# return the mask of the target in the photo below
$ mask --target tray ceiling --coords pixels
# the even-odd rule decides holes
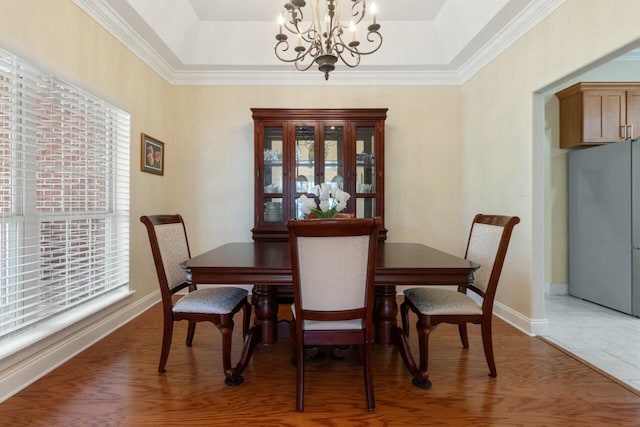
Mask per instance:
[[[274,55],[275,35],[277,31],[276,19],[286,0],[73,0],[77,4],[169,82],[175,84],[248,85],[361,85],[377,84],[398,85],[461,84],[565,1],[557,0],[375,0],[379,11],[378,17],[384,41],[378,53],[362,57],[360,65],[353,70],[339,64],[326,83],[322,73],[313,68],[304,72],[296,71],[293,65],[280,62]]]

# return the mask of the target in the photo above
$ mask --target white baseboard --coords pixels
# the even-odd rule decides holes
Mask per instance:
[[[551,283],[545,282],[545,295],[550,296],[568,295],[568,284],[564,283]]]
[[[158,290],[132,304],[121,305],[110,311],[106,309],[94,316],[78,323],[76,331],[54,342],[48,343],[48,346],[37,353],[23,356],[23,359],[8,367],[0,372],[0,403],[17,393],[95,343],[130,321],[154,305],[162,299]]]
[[[494,314],[501,319],[515,327],[530,336],[545,335],[548,327],[548,321],[545,319],[532,319],[523,315],[520,313],[498,302],[494,302]]]

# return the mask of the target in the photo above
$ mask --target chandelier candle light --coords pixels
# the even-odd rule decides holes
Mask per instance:
[[[383,38],[379,32],[380,26],[376,21],[376,9],[375,4],[371,4],[372,24],[368,25],[366,39],[372,50],[360,51],[360,43],[357,39],[357,25],[365,18],[366,10],[366,0],[351,0],[350,12],[351,20],[349,25],[343,25],[340,21],[341,6],[344,0],[309,0],[309,21],[304,21],[304,13],[303,9],[306,5],[306,0],[291,0],[284,4],[284,10],[278,18],[279,32],[276,36],[277,42],[274,49],[277,58],[284,62],[293,62],[298,70],[306,72],[314,63],[318,65],[318,69],[325,74],[325,80],[329,79],[329,73],[335,69],[335,65],[339,59],[347,66],[353,68],[359,65],[361,55],[367,55],[375,52],[380,48]],[[292,53],[286,31],[296,38],[295,46]],[[351,38],[344,33],[346,29],[350,30]]]

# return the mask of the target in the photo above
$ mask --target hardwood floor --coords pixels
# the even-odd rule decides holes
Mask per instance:
[[[326,359],[306,363],[305,413],[295,413],[295,369],[290,363],[290,341],[283,338],[274,346],[258,347],[244,375],[245,383],[235,388],[225,386],[221,370],[220,333],[211,325],[199,324],[192,349],[185,346],[186,323],[177,324],[166,373],[158,374],[157,368],[161,339],[161,311],[158,305],[0,405],[0,426],[231,426],[335,426],[350,425],[373,426],[437,425],[484,426],[637,426],[640,422],[640,397],[634,393],[541,340],[529,337],[498,319],[494,320],[494,346],[498,377],[489,378],[478,328],[469,326],[470,349],[461,349],[456,327],[442,324],[432,335],[430,369],[433,387],[427,391],[413,387],[398,352],[391,347],[374,347],[374,376],[376,407],[374,412],[367,412],[362,370],[353,356],[341,361]],[[235,334],[234,361],[240,350],[239,334]],[[417,350],[415,333],[411,337],[412,349]],[[241,330],[238,315],[236,333]]]

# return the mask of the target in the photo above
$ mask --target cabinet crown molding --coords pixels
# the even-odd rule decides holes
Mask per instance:
[[[626,90],[636,90],[640,89],[640,82],[580,82],[555,93],[556,97],[560,99],[579,93],[585,90],[609,90],[613,89]]]

